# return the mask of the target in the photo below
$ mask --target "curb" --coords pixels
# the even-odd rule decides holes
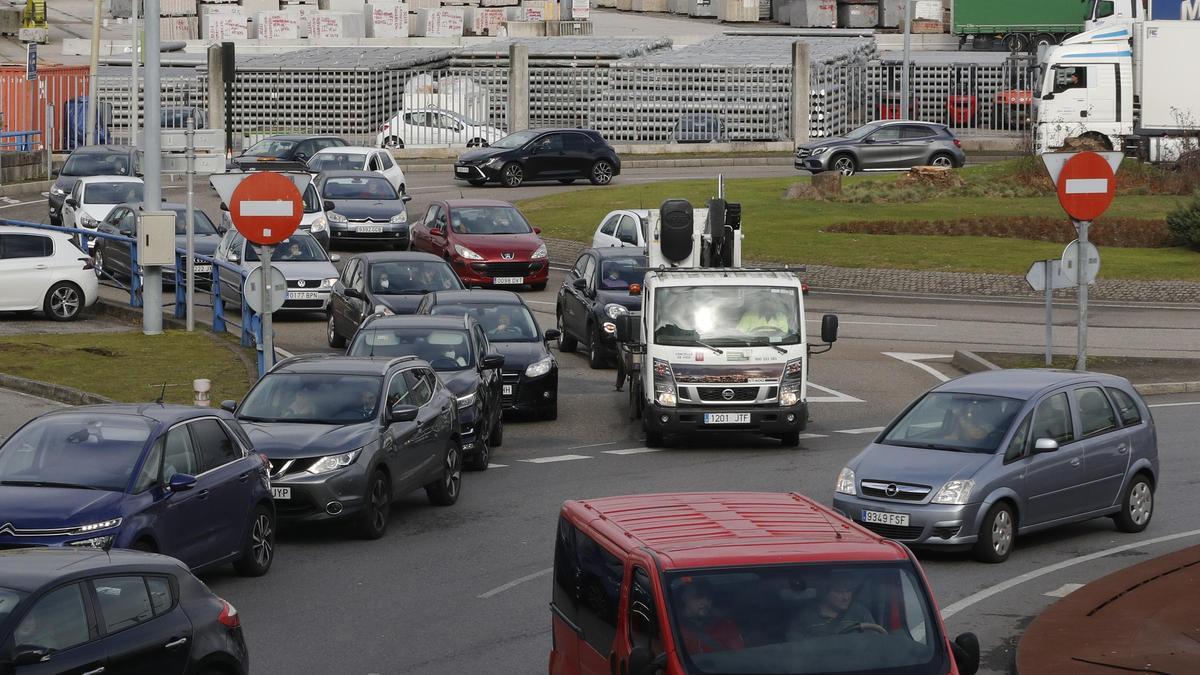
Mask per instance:
[[[54,181],[32,181],[0,186],[0,197],[13,197],[39,195],[43,192],[49,191]]]
[[[1134,384],[1134,389],[1143,396],[1161,395],[1200,392],[1200,381],[1189,381],[1187,382]],[[1003,370],[999,366],[972,352],[958,349],[954,354],[951,365],[970,374],[992,370]]]
[[[960,350],[956,350],[951,361],[951,365],[970,374],[993,370],[1001,370],[1001,368],[971,351]]]
[[[0,387],[71,405],[88,405],[114,403],[111,399],[67,386],[39,381],[7,374],[0,373]]]
[[[1144,396],[1200,392],[1200,381],[1192,381],[1188,382],[1168,383],[1158,383],[1134,385],[1135,390]]]

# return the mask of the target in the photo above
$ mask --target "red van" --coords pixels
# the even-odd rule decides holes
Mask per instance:
[[[950,642],[920,566],[908,548],[861,528],[822,505],[798,494],[758,493],[683,493],[613,497],[564,503],[558,523],[551,608],[553,644],[548,665],[551,675],[655,675],[854,673],[872,675],[974,675],[979,665],[979,642],[970,632]]]

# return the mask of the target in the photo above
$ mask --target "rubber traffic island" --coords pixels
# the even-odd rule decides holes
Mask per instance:
[[[1030,625],[1018,647],[1017,668],[1020,675],[1112,675],[1116,673],[1154,673],[1166,675],[1194,675],[1200,672],[1200,545],[1151,560],[1106,576],[1075,591],[1047,609]]]

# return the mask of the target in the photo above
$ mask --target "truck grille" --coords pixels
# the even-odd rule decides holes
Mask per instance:
[[[752,402],[758,399],[760,387],[697,387],[697,391],[701,401],[710,402]],[[727,399],[725,395],[726,391],[732,392],[732,396]]]

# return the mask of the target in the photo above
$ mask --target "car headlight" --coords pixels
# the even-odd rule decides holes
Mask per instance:
[[[334,211],[328,211],[327,216],[328,222],[333,223],[344,224],[348,222],[346,217]]]
[[[51,194],[58,196],[65,196],[67,191],[57,186],[53,186],[51,189]]]
[[[531,254],[530,258],[534,260],[547,258],[547,246],[543,243]]]
[[[500,168],[504,163],[504,159],[500,157],[496,157],[486,161],[483,166],[496,169]]]
[[[319,232],[327,231],[328,227],[328,221],[324,215],[313,220],[309,228],[310,232],[316,233]]]
[[[812,151],[810,156],[816,156],[822,154],[827,151],[828,147],[818,147]]]
[[[374,313],[378,314],[389,315],[394,315],[394,313],[387,305],[379,304],[374,307]]]
[[[84,227],[91,229],[95,229],[98,225],[98,221],[86,214],[80,214],[79,220],[79,224]]]
[[[454,244],[454,251],[462,258],[472,260],[482,260],[484,258],[470,249],[458,244]]]
[[[391,217],[389,222],[392,224],[406,224],[408,219],[406,210],[402,210],[402,211],[395,215]]]
[[[528,366],[525,371],[525,376],[532,378],[543,376],[549,372],[553,364],[552,358],[548,356]]]
[[[952,480],[945,483],[935,496],[931,503],[942,504],[961,505],[968,504],[974,484],[974,480]]]
[[[331,288],[334,286],[338,279],[336,276],[332,278],[327,278],[322,280],[321,287],[324,289]]]
[[[856,486],[856,479],[854,471],[848,467],[844,467],[838,475],[835,488],[836,493],[844,494],[853,496],[857,495]]]
[[[457,407],[460,409],[471,407],[475,403],[477,396],[476,392],[472,392],[463,396],[457,397]]]
[[[615,320],[621,316],[626,315],[629,313],[627,308],[622,305],[614,303],[605,304],[604,312],[608,317]]]
[[[110,548],[114,538],[112,535],[97,537],[77,541],[67,542],[67,545],[73,547],[102,549],[106,550]]]
[[[75,531],[78,534],[83,534],[119,526],[122,522],[122,518],[117,518],[77,527]]]
[[[316,475],[330,472],[347,467],[354,463],[361,452],[361,448],[347,452],[323,457],[318,460],[306,470],[306,473]]]

